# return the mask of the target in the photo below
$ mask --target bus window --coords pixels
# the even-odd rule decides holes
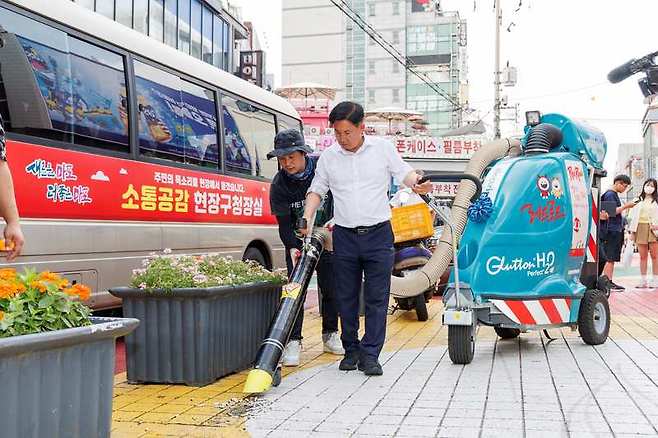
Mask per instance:
[[[135,62],[135,69],[139,115],[139,134],[140,154],[217,169],[219,161],[214,93],[203,88],[183,80],[176,76],[140,62]]]
[[[74,110],[74,143],[98,147],[109,147],[116,150],[129,151],[128,122],[128,108],[126,94],[125,78],[123,57],[119,55],[100,48],[74,38],[70,38],[71,62],[71,69],[73,82]]]
[[[277,132],[282,130],[289,129],[295,129],[299,131],[301,129],[300,125],[300,121],[289,116],[281,114],[277,114],[277,126],[278,128]]]
[[[275,127],[273,115],[254,106],[247,102],[224,95],[222,99],[222,107],[224,126],[225,170],[229,171],[270,178],[278,171],[277,161],[273,160],[267,160],[266,155],[271,150],[275,133]]]
[[[123,58],[119,55],[70,37],[65,33],[0,7],[0,24],[8,32],[3,34],[4,46],[0,50],[0,63],[2,67],[1,93],[6,97],[0,104],[0,108],[8,131],[79,144],[128,152],[127,109],[125,103],[125,78]]]

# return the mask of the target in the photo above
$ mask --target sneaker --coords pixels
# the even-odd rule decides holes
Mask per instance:
[[[300,362],[301,344],[301,340],[290,340],[286,346],[283,352],[282,359],[281,361],[283,366],[287,366],[294,367],[299,366]]]
[[[370,376],[379,376],[383,375],[383,371],[380,363],[375,359],[367,359],[359,362],[358,367],[359,370],[364,372],[365,375]]]
[[[636,286],[637,289],[644,289],[649,287],[649,283],[645,280]]]
[[[359,362],[359,357],[358,352],[354,352],[350,353],[346,353],[344,358],[340,362],[339,366],[339,370],[344,371],[349,371],[356,370]]]
[[[336,355],[344,355],[345,353],[338,332],[330,332],[322,335],[323,341],[323,350],[324,352]]]
[[[626,290],[624,289],[626,288],[622,286],[615,283],[611,281],[611,290],[620,291]]]

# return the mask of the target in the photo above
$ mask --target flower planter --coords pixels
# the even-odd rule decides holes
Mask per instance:
[[[0,339],[0,386],[2,393],[0,400],[0,435],[4,438],[78,437],[83,438],[110,437],[115,349],[115,339],[132,331],[139,324],[138,320],[123,318],[91,318],[94,325],[55,331],[18,336]]]
[[[192,386],[202,386],[210,383],[225,375],[247,368],[251,365],[278,305],[281,287],[270,283],[252,283],[247,285],[149,291],[135,288],[111,288],[110,293],[122,299],[124,316],[140,319],[141,323],[137,330],[125,338],[126,350],[127,376],[129,382],[183,383]]]

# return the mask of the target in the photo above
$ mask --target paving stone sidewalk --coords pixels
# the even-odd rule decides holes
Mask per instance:
[[[177,386],[116,384],[115,388],[113,437],[158,436],[222,437],[227,436],[278,437],[489,437],[599,437],[658,436],[658,290],[639,290],[630,288],[625,292],[612,295],[610,301],[613,314],[610,338],[606,344],[595,347],[585,345],[576,333],[567,329],[550,331],[551,340],[534,331],[513,340],[499,340],[491,328],[479,327],[476,354],[472,364],[465,366],[452,365],[447,353],[447,329],[440,324],[441,302],[432,300],[429,322],[417,322],[414,312],[398,312],[389,318],[387,340],[382,358],[384,376],[368,378],[358,371],[344,372],[338,370],[337,357],[321,353],[320,318],[315,307],[306,312],[303,367],[287,369],[282,384],[257,399],[245,398],[239,393],[247,373],[239,373],[200,389]],[[632,287],[638,278],[624,277],[619,281]]]

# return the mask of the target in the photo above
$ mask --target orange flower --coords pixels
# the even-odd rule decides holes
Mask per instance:
[[[47,290],[47,286],[41,281],[35,280],[31,282],[30,283],[30,287],[38,290],[42,293],[45,293]]]
[[[58,287],[59,290],[63,290],[69,286],[69,284],[68,280],[64,279],[62,279],[57,282],[56,283]]]
[[[76,284],[71,287],[64,290],[65,293],[72,296],[78,296],[82,301],[89,299],[91,293],[91,289],[84,285],[80,284]]]
[[[57,282],[63,279],[57,274],[52,272],[46,271],[39,273],[39,279],[43,281],[48,281]]]
[[[4,317],[4,312],[2,311],[0,311],[0,319],[1,321]]]
[[[16,277],[16,270],[12,268],[3,268],[1,269],[0,270],[0,280],[14,280]]]
[[[23,286],[23,291],[25,286],[12,282],[8,282],[2,281],[0,284],[0,298],[10,298],[16,295],[19,291],[19,286]]]

